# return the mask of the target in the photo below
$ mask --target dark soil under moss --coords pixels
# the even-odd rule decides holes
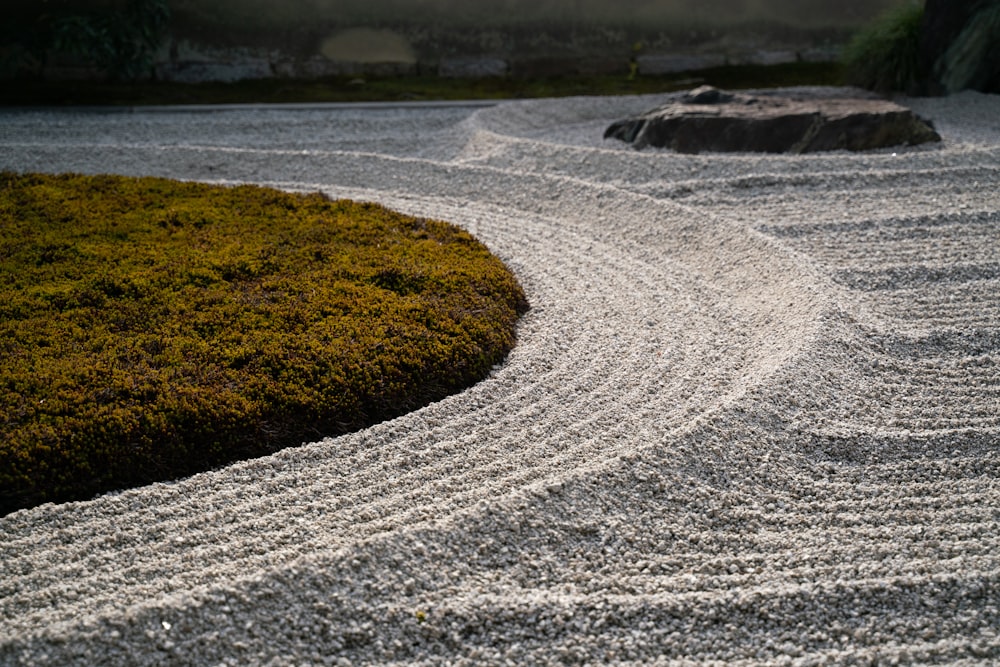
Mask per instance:
[[[515,322],[527,307],[522,290],[503,264],[467,233],[446,223],[404,216],[378,206],[248,186],[229,188],[151,178],[0,173],[0,514],[43,502],[85,498],[99,492],[177,477],[324,436],[346,433],[406,412],[460,390],[484,377],[513,347]]]

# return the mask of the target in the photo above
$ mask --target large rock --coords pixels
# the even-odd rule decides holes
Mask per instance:
[[[638,148],[649,146],[669,148],[684,153],[743,151],[773,153],[800,153],[843,149],[858,151],[901,145],[913,145],[941,139],[932,127],[907,108],[882,99],[861,97],[844,97],[749,95],[726,92],[704,85],[674,101],[640,115],[615,122],[607,128],[604,137],[620,139]]]

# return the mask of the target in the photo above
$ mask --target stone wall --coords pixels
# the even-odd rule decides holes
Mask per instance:
[[[228,81],[255,78],[413,73],[465,77],[621,72],[662,73],[731,64],[832,60],[852,33],[885,9],[911,0],[493,0],[487,3],[464,0],[163,0],[170,9],[170,27],[151,71],[160,79],[180,81]],[[95,71],[52,54],[28,63],[27,72],[52,79],[95,76]],[[56,6],[71,4],[83,12],[103,11],[135,0],[53,0]],[[40,22],[38,0],[4,0],[19,10],[28,30]],[[20,32],[9,27],[1,32],[16,41]],[[4,70],[4,43],[0,39],[0,71]]]
[[[325,34],[299,33],[294,43],[282,44],[272,38],[271,43],[254,45],[220,45],[192,36],[171,36],[156,57],[155,76],[166,81],[231,81],[250,78],[350,76],[416,74],[452,77],[527,76],[579,74],[628,73],[633,62],[640,73],[659,74],[732,64],[776,64],[800,61],[834,61],[850,32],[843,30],[791,30],[759,25],[740,30],[707,30],[680,35],[623,28],[577,29],[549,26],[450,32],[442,29],[396,27],[335,29]]]

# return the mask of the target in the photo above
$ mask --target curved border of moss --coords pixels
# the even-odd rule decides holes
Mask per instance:
[[[442,222],[405,216],[380,206],[284,192],[256,186],[223,187],[153,178],[2,173],[0,177],[0,514],[46,502],[88,498],[96,493],[174,478],[327,436],[353,431],[426,405],[481,380],[513,348],[517,318],[529,307],[513,274],[469,233]]]

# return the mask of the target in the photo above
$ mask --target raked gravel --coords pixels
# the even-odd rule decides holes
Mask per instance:
[[[194,476],[74,503],[36,507],[0,518],[0,665],[724,664],[728,665],[999,664],[1000,648],[1000,97],[966,93],[948,98],[902,100],[937,125],[943,144],[859,154],[689,155],[635,150],[600,137],[609,121],[656,106],[663,96],[521,101],[494,106],[230,108],[203,110],[0,110],[0,169],[156,175],[221,183],[249,182],[381,202],[401,211],[448,220],[471,230],[516,272],[532,303],[510,358],[470,390],[388,423]]]

